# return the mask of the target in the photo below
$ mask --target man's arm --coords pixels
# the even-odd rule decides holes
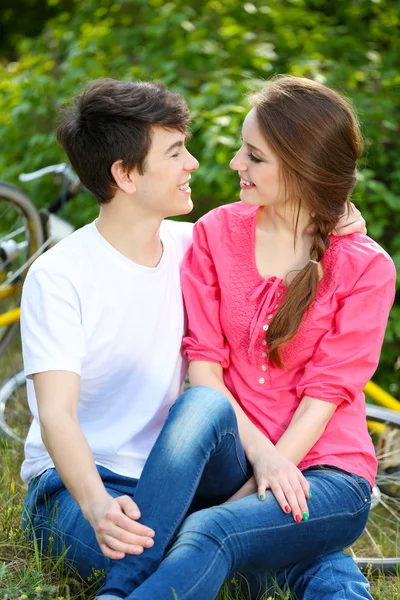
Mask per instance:
[[[122,496],[115,499],[107,492],[97,470],[92,453],[78,421],[78,405],[80,389],[80,378],[78,374],[66,371],[48,371],[32,375],[37,399],[42,439],[50,455],[63,482],[80,507],[85,517],[94,528],[99,545],[104,555],[112,559],[121,559],[127,554],[141,554],[144,548],[150,548],[153,544],[154,531],[137,522],[140,517],[139,509],[129,496]]]

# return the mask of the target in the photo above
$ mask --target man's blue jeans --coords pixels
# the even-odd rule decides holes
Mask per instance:
[[[89,524],[81,531],[83,519],[65,488],[49,490],[45,480],[40,496],[48,495],[50,501],[41,504],[39,496],[35,503],[41,512],[40,521],[33,516],[33,525],[42,529],[48,514],[58,501],[58,530],[63,532],[66,544],[72,543],[70,558],[78,565],[86,552],[79,547],[85,544],[94,568],[109,567],[105,586],[101,592],[131,599],[170,598],[201,600],[214,599],[225,578],[236,572],[269,573],[284,589],[288,586],[299,599],[326,598],[337,600],[370,599],[367,583],[349,556],[342,553],[342,549],[356,540],[365,526],[370,504],[369,484],[362,478],[335,469],[307,470],[306,476],[310,482],[314,497],[309,502],[310,518],[307,522],[295,523],[291,515],[284,514],[270,492],[262,503],[253,495],[235,502],[196,511],[187,518],[176,537],[176,533],[191,507],[211,506],[223,502],[245,482],[251,473],[240,442],[235,414],[228,400],[216,391],[203,387],[191,389],[177,400],[146,464],[141,479],[132,494],[142,513],[141,521],[156,530],[155,545],[140,556],[127,556],[121,561],[99,561],[99,551]],[[34,484],[27,497],[27,509],[34,509]],[[126,493],[118,484],[112,488],[113,494]],[[50,471],[48,482],[57,475]],[[109,490],[111,482],[104,481]]]

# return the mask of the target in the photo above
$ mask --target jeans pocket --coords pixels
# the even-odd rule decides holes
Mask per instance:
[[[341,478],[352,484],[352,488],[356,490],[363,504],[364,505],[371,505],[371,487],[368,481],[364,478],[356,474],[350,472],[338,467],[329,465],[318,465],[309,469],[311,471],[323,471],[329,473],[339,481]]]

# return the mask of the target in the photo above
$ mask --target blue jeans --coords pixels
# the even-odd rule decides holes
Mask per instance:
[[[309,501],[310,519],[299,524],[281,510],[272,493],[267,493],[266,501],[260,502],[255,494],[231,503],[213,506],[224,501],[245,483],[251,473],[239,438],[236,417],[231,404],[222,394],[206,387],[197,387],[190,390],[180,397],[171,409],[168,419],[147,461],[136,490],[135,499],[142,513],[142,522],[156,530],[155,545],[140,556],[128,556],[120,561],[113,561],[101,593],[136,599],[163,598],[201,600],[214,599],[224,580],[236,571],[273,573],[281,580],[284,569],[295,579],[306,565],[328,555],[331,589],[326,597],[334,599],[370,598],[365,581],[350,557],[343,554],[342,550],[353,543],[361,534],[367,521],[370,504],[370,485],[364,478],[333,468],[308,469],[305,473],[313,492],[313,499]],[[194,512],[182,523],[192,504],[197,489],[195,502],[212,507]],[[362,591],[342,593],[347,579],[350,583],[362,582]],[[345,581],[334,582],[338,572]],[[314,589],[319,586],[314,578]]]
[[[114,496],[126,493],[134,497],[142,513],[141,521],[156,530],[155,545],[140,556],[127,556],[121,561],[110,561],[101,555],[93,532],[54,470],[50,470],[30,486],[26,504],[28,511],[33,511],[32,523],[45,548],[49,548],[49,536],[63,541],[59,549],[53,538],[51,551],[55,554],[69,546],[67,556],[84,576],[93,569],[107,569],[106,583],[101,593],[133,598],[174,598],[173,589],[179,599],[214,599],[225,578],[237,571],[249,573],[254,598],[275,580],[284,589],[289,588],[299,599],[308,600],[312,598],[339,600],[371,599],[366,581],[350,557],[341,551],[361,534],[368,515],[370,496],[369,484],[357,476],[327,468],[305,472],[313,491],[313,499],[309,502],[310,520],[297,525],[290,516],[284,514],[270,492],[263,503],[254,495],[222,506],[211,506],[223,502],[252,475],[239,439],[235,414],[228,399],[210,388],[193,388],[177,400],[146,464],[139,483],[98,468],[106,487]],[[57,524],[48,518],[57,505]],[[196,510],[184,523],[177,536],[177,532],[188,512]]]

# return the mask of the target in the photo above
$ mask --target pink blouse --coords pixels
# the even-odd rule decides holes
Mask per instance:
[[[377,367],[389,312],[394,299],[396,272],[393,262],[386,252],[369,237],[359,234],[333,238],[323,260],[324,276],[319,285],[317,297],[296,334],[285,350],[284,359],[288,369],[273,367],[269,361],[266,334],[269,324],[285,297],[286,285],[277,277],[263,278],[257,270],[254,251],[257,207],[238,202],[215,209],[199,220],[194,228],[193,244],[186,255],[181,270],[183,293],[188,316],[188,333],[183,342],[188,359],[214,362],[222,364],[225,384],[254,424],[274,443],[280,439],[304,395],[334,403],[338,405],[322,436],[298,466],[302,470],[317,464],[333,465],[364,477],[373,485],[377,467],[373,445],[367,430],[365,401],[362,389]]]

